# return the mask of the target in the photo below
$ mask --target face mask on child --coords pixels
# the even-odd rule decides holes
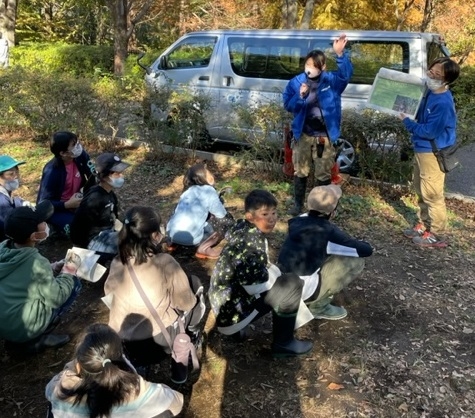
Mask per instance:
[[[15,179],[13,180],[9,180],[5,182],[4,186],[6,190],[10,192],[15,190],[19,188],[19,179]]]
[[[123,186],[125,179],[122,177],[109,177],[109,184],[114,188],[120,188]]]
[[[37,232],[37,234],[45,233],[43,234],[45,234],[44,238],[34,239],[35,242],[39,243],[45,241],[49,236],[50,229],[47,223],[45,229],[45,230],[41,232]]]
[[[78,141],[71,150],[70,152],[74,159],[80,156],[82,152],[83,151],[82,146]]]

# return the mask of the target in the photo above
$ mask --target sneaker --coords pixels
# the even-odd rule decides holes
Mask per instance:
[[[347,316],[347,312],[345,308],[343,307],[336,306],[331,304],[329,304],[325,306],[323,310],[318,310],[320,311],[315,312],[311,310],[313,315],[315,319],[338,320],[345,318]]]
[[[427,231],[422,234],[424,235],[414,237],[412,240],[414,244],[424,247],[432,247],[443,248],[447,247],[447,243],[443,241],[438,239],[435,235],[430,232]]]
[[[421,223],[417,223],[413,228],[403,230],[403,234],[408,238],[414,239],[413,238],[422,236],[424,234],[425,228],[423,224]]]

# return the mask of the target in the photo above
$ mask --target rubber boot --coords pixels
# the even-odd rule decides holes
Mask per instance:
[[[307,177],[300,177],[294,176],[294,206],[289,213],[293,216],[299,216],[303,211],[303,207],[306,190],[307,182]]]
[[[307,353],[313,348],[313,343],[309,341],[302,341],[294,338],[294,330],[297,313],[287,314],[278,314],[273,311],[273,334],[272,353],[273,357],[278,358],[292,357],[302,355]]]
[[[215,232],[211,235],[204,241],[199,245],[195,254],[196,258],[209,259],[218,259],[222,250],[213,247],[218,244],[222,240],[222,236],[216,232]]]

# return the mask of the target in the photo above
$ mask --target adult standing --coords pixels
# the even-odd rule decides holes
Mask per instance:
[[[55,229],[55,231],[69,235],[71,223],[75,212],[81,202],[83,189],[91,175],[92,170],[92,166],[89,155],[83,149],[76,134],[66,131],[61,131],[53,134],[50,143],[50,150],[55,156],[44,166],[37,198],[37,202],[44,200],[50,200],[54,207],[54,213],[48,221]]]
[[[427,91],[424,99],[417,113],[415,122],[402,113],[400,117],[404,125],[412,135],[411,140],[415,150],[413,180],[419,206],[417,223],[414,227],[404,231],[405,236],[412,239],[414,244],[426,247],[446,247],[447,243],[441,237],[447,226],[447,217],[444,192],[445,174],[440,169],[436,157],[433,152],[431,140],[439,150],[455,144],[456,138],[456,113],[453,97],[448,86],[458,78],[460,71],[459,65],[448,57],[441,57],[432,62],[427,73],[426,83]]]
[[[338,140],[340,135],[341,113],[341,95],[345,89],[353,73],[353,67],[348,55],[344,50],[347,42],[346,35],[342,34],[333,43],[333,49],[337,57],[336,62],[338,67],[337,71],[326,71],[326,57],[322,50],[313,50],[308,53],[305,59],[305,71],[289,81],[283,95],[285,109],[293,114],[294,118],[292,122],[293,139],[294,189],[294,207],[290,213],[294,216],[302,213],[308,177],[313,163],[315,171],[316,185],[326,185],[331,183],[331,169],[335,162]]]

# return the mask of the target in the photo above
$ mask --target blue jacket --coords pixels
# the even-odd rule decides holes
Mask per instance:
[[[37,203],[38,203],[45,199],[50,200],[54,207],[55,212],[63,212],[67,210],[64,206],[64,202],[61,201],[61,197],[64,190],[66,178],[66,171],[64,163],[61,159],[55,157],[48,162],[43,169],[43,171],[37,198]],[[91,164],[89,155],[84,150],[81,155],[73,160],[74,161],[81,175],[81,186],[83,188],[91,174]]]
[[[353,67],[346,51],[342,56],[336,58],[338,70],[330,72],[323,71],[320,77],[320,81],[317,92],[318,98],[330,140],[335,143],[340,135],[341,113],[341,95],[348,84],[353,72]],[[301,84],[306,82],[308,76],[304,73],[301,73],[289,81],[283,94],[284,106],[287,111],[293,113],[294,117],[292,124],[292,129],[295,141],[300,139],[307,111],[307,103],[306,98],[300,98],[300,88]]]
[[[436,94],[428,90],[425,100],[422,103],[419,109],[416,118],[417,122],[406,117],[403,121],[404,125],[412,135],[411,139],[416,153],[428,153],[433,152],[430,141],[431,139],[435,139],[436,145],[439,149],[445,148],[454,144],[456,140],[456,126],[457,118],[452,94],[448,89],[447,92]]]

